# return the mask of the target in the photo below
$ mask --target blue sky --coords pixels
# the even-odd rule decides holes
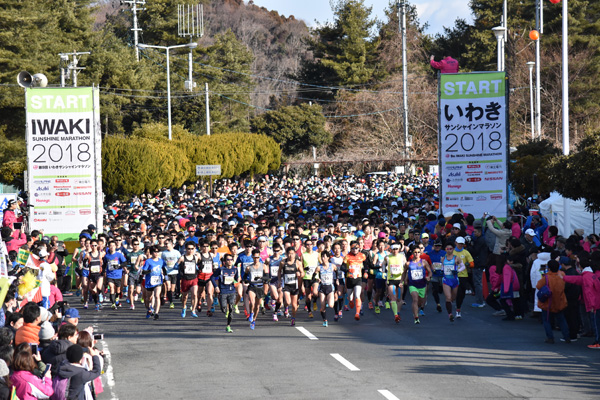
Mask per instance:
[[[472,21],[470,10],[468,6],[468,0],[413,0],[409,3],[416,5],[421,23],[428,22],[429,26],[427,33],[433,34],[443,31],[443,26],[452,27],[457,17],[465,18],[470,22]],[[285,16],[294,15],[297,19],[302,19],[311,27],[315,27],[315,20],[321,23],[333,20],[333,14],[331,9],[329,0],[253,0],[256,5],[265,7],[270,10],[275,10]],[[372,14],[379,19],[384,19],[384,9],[388,7],[390,0],[365,0],[365,5],[372,6]],[[500,23],[500,17],[497,22]]]

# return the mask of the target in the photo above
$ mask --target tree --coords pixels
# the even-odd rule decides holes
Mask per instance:
[[[519,145],[511,155],[509,181],[514,191],[520,195],[525,196],[531,196],[533,194],[533,176],[536,175],[537,189],[537,193],[547,193],[553,191],[553,184],[550,180],[548,166],[552,159],[560,154],[560,151],[556,148],[552,142],[546,139],[540,140],[533,140]]]
[[[302,104],[299,106],[291,106],[283,107],[276,111],[270,111],[256,117],[251,122],[252,131],[260,134],[264,134],[272,138],[281,145],[284,154],[291,155],[309,150],[312,146],[319,147],[330,144],[332,140],[330,133],[325,130],[325,118],[322,113],[322,109],[320,105],[314,105]]]
[[[304,82],[327,86],[354,85],[366,83],[377,75],[377,56],[378,38],[372,36],[371,31],[376,21],[370,18],[372,8],[366,7],[363,0],[340,0],[332,5],[335,17],[333,24],[325,24],[313,29],[313,38],[308,40],[309,49],[313,52],[314,60],[305,60],[298,75],[298,79]],[[310,95],[329,98],[335,94],[336,90],[331,89],[327,92],[316,92]]]
[[[597,131],[585,136],[577,146],[576,152],[567,156],[559,156],[554,158],[549,166],[549,179],[554,188],[563,196],[575,200],[584,199],[588,210],[595,212],[600,212],[600,185],[597,184],[600,171],[600,167],[598,163],[600,156],[600,131]]]

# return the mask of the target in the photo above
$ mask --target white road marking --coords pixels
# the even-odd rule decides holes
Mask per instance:
[[[334,353],[329,354],[338,361],[345,366],[351,371],[360,371],[360,369],[358,368],[343,357],[340,354]]]
[[[387,390],[378,390],[379,393],[389,400],[399,400],[399,398],[397,397],[389,391]]]
[[[311,340],[318,340],[318,338],[308,331],[308,330],[303,327],[296,327],[296,329],[297,329]]]
[[[104,354],[106,358],[108,365],[104,374],[110,391],[111,396],[111,400],[119,400],[115,393],[115,382],[113,372],[112,362],[111,358],[111,354],[108,348],[106,341],[102,340],[101,342],[103,349]]]

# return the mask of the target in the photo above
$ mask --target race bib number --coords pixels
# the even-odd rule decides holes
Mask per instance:
[[[272,266],[271,269],[271,276],[276,277],[278,275],[279,267],[280,266]]]
[[[331,285],[333,282],[333,275],[331,274],[327,274],[321,276],[322,283],[325,285]]]
[[[287,284],[292,284],[296,283],[296,274],[285,274],[284,277],[284,283]]]
[[[130,262],[131,262],[131,266],[135,266],[138,258],[140,257],[138,256],[132,256]]]
[[[150,284],[153,286],[159,285],[161,282],[160,283],[161,277],[159,276],[151,276],[150,279]]]
[[[314,273],[316,269],[316,266],[310,266],[309,265],[308,270],[305,275],[306,277],[311,278]]]
[[[402,274],[402,267],[398,265],[392,265],[390,268],[391,274],[396,276]]]
[[[202,272],[206,274],[209,274],[213,272],[212,268],[213,266],[212,262],[203,262],[203,265]]]
[[[234,283],[234,277],[232,276],[224,276],[224,284],[226,285],[230,285]]]
[[[108,265],[108,270],[111,271],[115,271],[113,270],[117,269],[118,261],[116,260],[111,260]]]
[[[433,265],[433,269],[437,271],[443,270],[443,266],[442,264],[438,262],[434,262]]]
[[[455,266],[449,265],[444,265],[444,274],[447,275],[453,275],[454,267]]]
[[[100,273],[101,269],[101,267],[96,265],[95,266],[91,266],[90,271],[92,273]]]
[[[185,264],[184,273],[188,275],[190,275],[195,274],[196,270],[196,264],[193,262],[186,262]]]
[[[167,260],[166,262],[166,266],[169,268],[173,268],[174,264],[175,266],[176,260]]]
[[[262,278],[263,275],[261,271],[251,271],[251,277],[252,281],[256,281],[261,278]]]
[[[354,267],[356,268],[352,268],[349,270],[350,276],[354,279],[356,279],[360,277],[360,268],[358,267]]]
[[[423,275],[423,271],[420,267],[419,269],[415,269],[411,270],[411,278],[413,281],[422,280],[424,276]]]

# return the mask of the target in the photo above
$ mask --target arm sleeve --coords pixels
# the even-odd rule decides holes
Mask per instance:
[[[437,69],[441,69],[442,68],[442,64],[441,62],[437,62],[434,60],[430,60],[430,64],[433,68]]]

